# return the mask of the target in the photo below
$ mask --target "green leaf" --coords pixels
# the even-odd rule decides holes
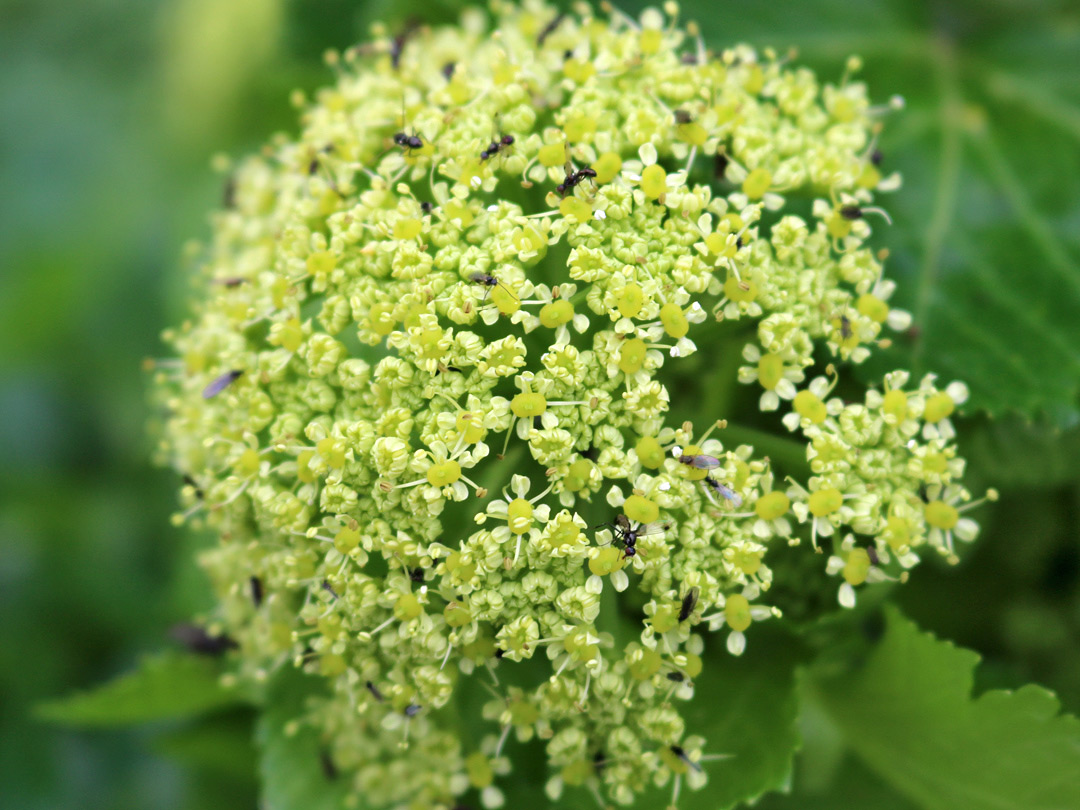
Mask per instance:
[[[1068,4],[984,3],[917,4],[897,0],[855,5],[845,0],[809,0],[783,12],[773,3],[747,4],[737,14],[717,15],[706,2],[684,2],[684,15],[699,18],[707,42],[716,49],[741,40],[778,49],[799,48],[798,60],[817,69],[822,81],[838,81],[848,54],[860,54],[865,62],[862,77],[879,103],[898,93],[908,102],[905,111],[887,116],[880,143],[884,172],[901,171],[905,185],[880,199],[895,223],[891,228],[875,217],[873,245],[892,251],[885,270],[901,285],[892,303],[913,312],[916,327],[860,370],[870,382],[884,371],[906,367],[968,382],[972,395],[967,408],[993,413],[1046,414],[1061,427],[1080,419],[1080,190],[1080,84],[1072,80],[1080,47],[1080,29]]]
[[[216,661],[177,652],[167,652],[143,658],[135,670],[93,689],[41,704],[36,709],[37,716],[46,721],[73,726],[106,727],[129,725],[194,715],[224,706],[241,702],[241,697],[237,692],[222,686],[220,682],[220,667]]]
[[[349,792],[350,780],[346,773],[329,775],[324,766],[325,749],[314,729],[294,723],[301,713],[305,698],[312,693],[311,679],[292,670],[281,674],[257,723],[255,738],[260,753],[261,805],[266,810],[342,810]],[[352,810],[363,810],[362,806],[352,805]]]
[[[971,420],[958,429],[961,455],[967,459],[969,467],[976,475],[982,475],[987,483],[1002,489],[1059,486],[1075,481],[1080,477],[1080,428],[1065,431],[1043,421],[1032,421],[1014,417],[998,420],[981,419]],[[979,483],[973,482],[968,485],[977,491]]]
[[[811,791],[801,789],[800,778],[804,772],[802,766],[798,765],[793,793],[789,795],[772,794],[753,806],[757,810],[838,810],[842,808],[857,808],[861,810],[917,810],[917,806],[898,794],[856,759],[849,756],[844,759],[827,788]]]
[[[678,806],[684,810],[722,810],[756,798],[769,791],[785,789],[790,781],[794,755],[800,743],[796,725],[798,710],[795,672],[798,664],[797,647],[789,637],[759,626],[750,634],[748,648],[740,658],[732,657],[722,649],[713,649],[705,663],[705,669],[695,682],[696,698],[685,708],[686,728],[690,734],[701,734],[707,738],[706,753],[724,753],[731,758],[704,764],[710,780],[703,790],[682,793]]]
[[[190,768],[198,769],[246,783],[250,782],[253,790],[257,767],[252,735],[255,714],[249,707],[242,711],[219,713],[201,718],[180,728],[171,729],[155,736],[151,744],[153,750]]]
[[[926,810],[1063,810],[1080,807],[1080,719],[1059,713],[1058,699],[1046,689],[1031,684],[1015,691],[994,690],[972,698],[973,672],[980,656],[924,633],[895,610],[889,610],[885,637],[860,665],[843,675],[815,675],[812,689],[842,733],[849,748],[885,782]]]

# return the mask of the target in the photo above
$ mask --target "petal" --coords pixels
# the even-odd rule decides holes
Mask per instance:
[[[734,656],[739,656],[744,652],[746,645],[746,636],[741,632],[733,631],[728,637],[726,645],[728,652]]]
[[[895,331],[905,331],[912,325],[912,315],[905,310],[895,309],[891,309],[886,319],[889,327]]]
[[[531,485],[531,481],[526,475],[514,474],[511,480],[511,489],[518,497],[523,498],[527,495]]]
[[[840,605],[846,608],[854,608],[856,601],[856,596],[854,588],[850,583],[844,582],[840,587],[838,593],[838,601]]]
[[[629,584],[629,580],[628,576],[624,570],[621,569],[611,574],[610,577],[612,584],[617,592],[622,592],[626,590]]]

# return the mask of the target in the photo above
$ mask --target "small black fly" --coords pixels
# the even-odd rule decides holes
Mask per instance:
[[[691,760],[682,747],[675,745],[671,745],[670,748],[671,752],[691,768],[698,772],[703,772],[700,764]]]
[[[210,399],[216,396],[235,382],[244,372],[241,370],[231,370],[223,374],[216,378],[205,387],[202,392],[203,399]]]
[[[736,507],[742,506],[742,497],[733,490],[724,484],[710,476],[706,476],[702,483],[726,500],[730,502]]]
[[[480,153],[480,160],[485,161],[499,153],[503,149],[512,145],[515,141],[514,135],[502,135],[499,139],[491,141],[487,148]]]
[[[204,492],[192,476],[188,474],[184,474],[182,477],[183,482],[192,488],[194,494],[198,500],[203,500],[205,496]]]
[[[252,601],[256,608],[260,607],[264,598],[264,593],[262,581],[257,576],[250,576],[249,583]]]
[[[403,132],[398,132],[393,135],[393,140],[396,145],[402,148],[407,155],[413,150],[417,150],[423,148],[424,142],[421,137],[415,134],[409,134]]]
[[[560,12],[544,27],[538,35],[536,42],[537,46],[543,46],[546,40],[556,29],[565,18],[566,12]]]
[[[693,587],[683,597],[678,618],[679,624],[685,621],[690,617],[697,605],[699,596],[699,588]]]
[[[596,171],[590,167],[586,166],[579,170],[575,171],[567,171],[564,181],[556,186],[556,191],[560,196],[564,196],[587,178],[595,178],[597,175]]]
[[[195,654],[213,657],[219,657],[229,650],[236,649],[239,645],[227,635],[211,636],[206,629],[197,625],[183,622],[172,627],[169,636]]]
[[[703,454],[696,454],[690,455],[684,454],[677,457],[680,463],[702,470],[710,470],[719,467],[721,463],[720,460],[712,456]]]

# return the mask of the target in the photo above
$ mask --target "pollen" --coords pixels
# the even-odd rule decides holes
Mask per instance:
[[[749,603],[745,596],[738,594],[734,594],[728,597],[724,609],[724,614],[726,622],[733,631],[743,632],[749,628],[752,622]]]
[[[649,199],[656,200],[667,192],[667,174],[662,166],[654,164],[645,167],[641,179],[641,188],[645,195]]]
[[[426,474],[426,478],[429,484],[436,487],[443,487],[451,485],[456,482],[461,478],[462,472],[459,463],[453,460],[449,460],[443,463],[431,465]]]
[[[813,493],[809,498],[808,505],[810,512],[816,517],[824,517],[832,514],[838,511],[842,505],[843,501],[843,496],[839,489],[832,488],[827,489],[823,489]]]
[[[770,521],[781,517],[789,511],[791,504],[790,499],[784,492],[774,491],[760,497],[755,504],[755,513],[763,520]]]
[[[633,494],[627,498],[623,506],[623,511],[626,517],[641,524],[649,524],[659,519],[659,508],[655,502],[641,495]]]
[[[772,175],[767,169],[761,168],[753,170],[747,175],[742,184],[742,191],[752,200],[761,199],[769,189],[772,183]]]

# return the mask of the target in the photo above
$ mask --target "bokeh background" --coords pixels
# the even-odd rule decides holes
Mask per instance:
[[[327,0],[0,0],[0,793],[12,808],[245,808],[257,803],[250,716],[234,711],[204,718],[202,735],[181,722],[131,730],[72,730],[43,724],[32,715],[37,701],[101,682],[131,667],[139,654],[168,644],[167,628],[209,604],[191,556],[201,540],[169,525],[177,481],[153,466],[143,359],[160,354],[159,332],[185,315],[182,244],[206,234],[206,212],[220,201],[221,179],[209,169],[212,153],[241,154],[294,122],[287,94],[331,81],[320,54],[361,40],[376,18],[398,26],[411,16],[435,23],[454,17],[457,4]],[[889,120],[881,145],[889,166],[905,173],[905,187],[889,206],[896,223],[880,240],[892,249],[889,271],[901,284],[898,301],[916,314],[916,326],[878,366],[896,363],[968,379],[974,395],[961,429],[973,488],[1000,487],[1003,501],[981,514],[987,533],[957,569],[926,565],[898,597],[919,624],[984,655],[979,687],[1039,682],[1057,690],[1067,708],[1080,712],[1080,401],[1080,8],[1074,3],[1030,0],[726,2],[687,0],[683,17],[698,18],[712,48],[740,41],[789,49],[827,78],[839,78],[847,54],[861,54],[875,97],[904,94],[908,110]],[[831,789],[803,768],[796,776],[797,797],[767,799],[767,808],[829,807]],[[869,807],[900,808],[853,759],[838,771]]]

